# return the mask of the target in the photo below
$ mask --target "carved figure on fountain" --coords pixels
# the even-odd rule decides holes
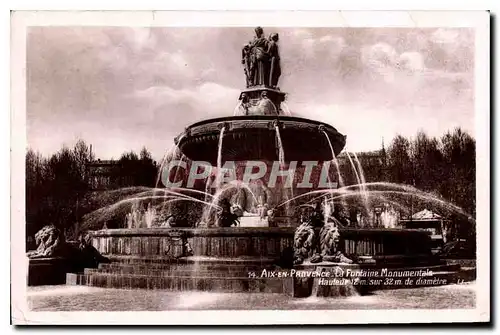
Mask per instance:
[[[279,37],[277,33],[272,33],[267,40],[264,36],[264,31],[261,27],[255,28],[255,38],[242,48],[242,62],[246,79],[246,84],[247,88],[258,86],[262,86],[276,88],[281,74],[280,60],[278,43]]]
[[[274,208],[270,208],[272,209],[267,210],[267,218],[269,227],[275,227],[277,226],[276,217],[276,211]]]
[[[166,247],[164,251],[165,255],[171,258],[176,259],[184,257],[192,256],[194,253],[190,244],[187,236],[185,232],[180,230],[170,230],[168,233],[168,242],[166,242]]]
[[[294,264],[301,264],[305,259],[309,258],[312,254],[312,246],[314,235],[314,231],[312,227],[307,223],[302,223],[296,230],[294,236]]]
[[[240,97],[241,102],[240,103],[234,115],[236,116],[240,116],[249,115],[249,112],[253,105],[250,101],[248,94],[244,93],[242,93]]]
[[[267,53],[268,41],[264,36],[264,31],[260,26],[255,29],[255,36],[253,40],[243,47],[242,54],[243,58],[242,61],[245,66],[245,70],[247,77],[247,87],[258,85],[265,85],[266,76],[265,76],[268,57]]]
[[[234,193],[230,195],[230,202],[232,205],[232,209],[231,207],[232,212],[237,211],[248,211],[251,204],[249,202],[248,195],[246,190],[242,188],[234,188],[236,189],[230,191],[234,192]],[[234,207],[238,205],[238,208]]]
[[[295,231],[294,236],[294,264],[299,264],[303,263],[307,259],[309,259],[315,255],[317,247],[317,243],[314,228],[309,220],[305,220],[299,225]]]
[[[346,227],[350,226],[350,215],[349,211],[345,206],[339,205],[335,205],[334,207],[334,211],[332,215],[337,221],[341,226]]]
[[[325,222],[320,202],[317,202],[313,211],[308,214],[306,210],[302,210],[301,217],[302,224],[296,230],[294,236],[294,264],[300,264],[307,260],[313,263],[317,263],[323,261],[346,263],[352,263],[352,261],[344,255],[339,249],[340,233],[337,226],[334,222]]]
[[[220,205],[218,205],[222,208],[219,210],[217,214],[218,226],[221,227],[226,227],[237,226],[238,224],[238,215],[233,213],[231,210],[231,204],[228,199],[224,198],[223,200],[222,198]]]
[[[77,242],[66,241],[64,234],[58,228],[53,225],[49,225],[44,227],[36,233],[35,238],[38,246],[36,250],[27,253],[29,258],[28,285],[49,285],[62,284],[66,279],[66,273],[71,272],[82,272],[86,268],[97,268],[100,263],[108,263],[109,259],[101,255],[91,243],[91,238],[87,235],[80,235]]]
[[[242,48],[242,61],[241,61],[244,66],[244,70],[246,81],[246,86],[247,88],[252,86],[253,84],[253,77],[252,73],[253,69],[253,61],[251,53],[251,41]]]
[[[340,235],[339,229],[337,227],[333,222],[327,222],[321,229],[319,235],[320,235],[319,240],[320,249],[322,260],[331,262],[340,263],[353,263],[353,261],[345,256],[339,249]]]
[[[35,235],[35,241],[37,245],[37,249],[28,253],[28,258],[36,258],[53,257],[62,256],[64,250],[65,244],[65,240],[64,236],[58,228],[53,225],[48,225],[39,230]]]
[[[270,63],[269,84],[271,88],[277,88],[278,84],[279,77],[281,76],[281,72],[280,59],[278,42],[279,40],[279,35],[276,33],[271,33],[269,40],[268,48],[268,52],[270,59]]]
[[[253,110],[253,115],[278,115],[278,110],[275,104],[269,99],[267,91],[263,91],[261,94],[261,97],[257,104],[254,108]]]
[[[338,229],[333,223],[327,223],[321,228],[320,233],[320,245],[321,255],[324,256],[335,254],[338,249],[338,245],[340,236]]]
[[[240,104],[235,115],[280,115],[280,103],[284,100],[285,94],[281,92],[267,89],[250,89],[252,90],[243,91],[240,97]]]
[[[260,195],[258,199],[258,203],[256,207],[257,211],[258,214],[261,220],[263,220],[266,218],[268,210],[268,205],[264,199],[264,196]]]

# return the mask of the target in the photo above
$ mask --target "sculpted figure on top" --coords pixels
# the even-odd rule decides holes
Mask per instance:
[[[277,88],[279,78],[281,74],[280,59],[278,43],[279,37],[277,33],[273,33],[267,39],[264,35],[264,31],[260,26],[255,29],[255,35],[254,39],[244,46],[242,50],[242,61],[246,78],[246,84],[247,88],[258,86]]]

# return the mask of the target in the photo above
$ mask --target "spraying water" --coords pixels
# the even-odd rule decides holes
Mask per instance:
[[[223,139],[226,126],[222,126],[219,137],[218,147],[217,160],[217,187],[218,189],[221,185],[222,160],[222,151]]]
[[[222,182],[222,156],[223,140],[226,127],[227,126],[223,125],[220,130],[218,145],[217,156],[216,184],[216,190],[220,189]],[[216,197],[213,198],[209,206],[205,208],[202,214],[201,221],[195,226],[195,230],[199,224],[203,224],[210,219],[210,215],[212,208],[220,208],[216,203]],[[193,270],[193,274],[197,275],[199,271],[199,261],[195,259]],[[210,183],[210,176],[208,176],[206,180],[205,189],[205,193],[208,194],[208,191]],[[238,110],[241,105],[241,100],[236,107],[234,113]],[[207,202],[207,196],[205,196],[205,202]]]
[[[371,191],[367,191],[371,197],[376,196],[390,196],[388,195],[396,196],[411,197],[415,197],[425,202],[433,204],[438,206],[448,211],[463,215],[468,218],[471,222],[475,222],[475,219],[459,207],[451,203],[438,198],[430,193],[420,192],[393,191],[392,190],[380,191]],[[350,192],[338,195],[333,198],[335,199],[344,197],[362,196],[362,192],[359,191],[355,192]]]
[[[167,152],[165,154],[162,159],[158,173],[155,185],[155,188],[158,188],[159,183],[161,179],[162,173],[166,163],[173,158],[177,156],[179,149],[178,145],[174,142]],[[180,142],[185,135],[186,134],[182,134],[179,138],[177,142],[177,143],[181,143]]]
[[[285,155],[279,128],[278,124],[275,125],[276,134],[276,138],[278,146],[278,157],[281,169],[285,168]],[[290,199],[294,197],[293,192],[293,187],[290,187],[290,189],[288,199]],[[294,174],[292,170],[290,168],[288,171],[289,176],[288,177],[289,179],[293,178]],[[290,213],[290,209],[288,205],[287,204],[286,211],[288,213]],[[293,184],[293,180],[291,180],[292,186]],[[286,188],[286,183],[284,185]]]
[[[237,188],[239,188],[238,189],[242,187],[250,193],[252,197],[254,202],[258,202],[258,200],[255,194],[251,189],[249,184],[239,180],[233,180],[228,183],[221,188],[216,193],[213,197],[213,202],[218,202],[221,196],[226,192],[232,189]]]
[[[198,193],[196,194],[204,195],[210,197],[212,197],[213,196],[209,193],[199,190],[187,188],[171,188],[171,190],[187,192]]]
[[[151,203],[149,203],[146,211],[144,214],[144,220],[147,228],[151,228],[153,224],[153,222],[156,217],[156,209],[151,206]]]
[[[370,208],[369,195],[366,189],[366,181],[363,169],[361,164],[355,151],[353,153],[356,164],[357,165],[360,178],[360,181],[361,191],[363,195],[363,200],[365,209],[367,213],[370,213]]]
[[[323,220],[325,224],[329,222],[330,213],[331,211],[330,204],[327,200],[327,197],[324,197],[323,204]]]
[[[202,222],[209,222],[213,214],[213,209],[219,208],[218,203],[222,196],[227,193],[227,192],[236,188],[238,189],[243,188],[249,192],[252,197],[254,202],[258,201],[257,197],[248,184],[239,180],[233,180],[219,188],[213,196],[211,202],[210,201],[211,206],[204,209],[202,216]]]
[[[359,184],[362,189],[363,187],[363,183],[361,179],[360,175],[358,172],[358,170],[351,157],[350,153],[347,151],[346,150],[346,154],[350,163],[352,170],[354,171],[358,186]],[[364,213],[368,214],[369,212],[369,208],[366,195],[366,192],[364,192],[364,198],[363,202],[364,206]]]
[[[475,219],[461,208],[430,193],[419,190],[412,186],[385,182],[375,182],[371,183],[366,183],[367,190],[364,192],[354,189],[361,188],[361,185],[354,185],[346,186],[342,188],[334,190],[316,190],[305,193],[280,203],[277,207],[284,206],[289,202],[296,201],[301,198],[316,195],[318,196],[307,203],[313,202],[317,199],[321,198],[330,193],[333,201],[341,201],[347,198],[358,198],[362,199],[364,193],[367,193],[371,199],[380,201],[383,203],[390,204],[396,207],[405,208],[401,203],[388,199],[391,197],[401,197],[406,198],[415,197],[428,205],[432,205],[438,208],[464,216],[470,221],[475,223]],[[396,213],[389,212],[385,218],[387,226],[394,226]],[[369,188],[378,188],[383,190],[372,190]]]
[[[363,190],[366,191],[366,189],[365,184],[366,186],[366,181],[363,168],[361,162],[360,162],[356,153],[357,152],[353,152],[354,157],[358,170],[360,178],[361,184],[360,183],[362,192]]]
[[[242,101],[240,100],[236,106],[233,112],[233,116],[236,116],[241,115],[240,111],[240,107],[242,107]]]
[[[335,166],[337,173],[338,178],[339,186],[342,187],[344,186],[344,182],[340,172],[339,164],[337,159],[331,142],[329,137],[325,130],[322,131],[326,138],[330,148],[332,156],[332,158],[331,162],[333,162]],[[329,179],[329,173],[327,176],[328,176]],[[331,189],[333,188],[331,187],[330,187]]]
[[[361,180],[356,167],[348,151],[345,152],[347,156],[353,170],[356,178],[357,184],[359,185],[363,184],[361,182]]]
[[[339,184],[340,187],[344,187],[345,185],[344,181],[341,175],[340,170],[339,164],[337,159],[333,151],[333,148],[331,147],[331,143],[330,142],[330,147],[332,148],[332,160],[331,160],[334,164],[337,171]]]
[[[326,190],[322,189],[320,190],[316,190],[307,192],[294,197],[283,202],[277,205],[276,208],[286,205],[290,202],[295,201],[301,198],[306,197],[313,195],[321,194],[320,198],[325,196],[324,195],[337,193],[350,192],[346,190],[340,190],[336,189],[332,190]]]
[[[363,169],[361,164],[356,153],[357,152],[353,152],[353,153],[358,170],[361,183],[363,189],[366,182]]]
[[[170,202],[165,200],[176,199],[181,199],[187,201],[202,203],[209,206],[213,205],[209,202],[203,201],[186,194],[165,189],[152,189],[145,192],[141,192],[125,199],[122,199],[110,205],[98,209],[86,215],[86,221],[91,225],[100,222],[105,222],[114,218],[118,215],[123,215],[126,219],[126,226],[132,228],[138,225],[139,219],[137,218],[139,213],[138,206],[141,202],[149,202],[157,200],[163,200],[162,206]],[[153,211],[148,214],[151,219],[151,223],[154,220]],[[156,195],[159,193],[163,193],[163,195]]]
[[[209,190],[210,188],[211,181],[211,177],[210,175],[206,178],[205,189],[205,194],[210,194]],[[206,195],[205,200],[209,199],[208,198]]]
[[[285,162],[284,150],[280,134],[279,126],[275,124],[276,138],[278,145],[278,157],[280,165],[280,167],[284,168]]]
[[[174,176],[174,182],[176,182],[177,178],[180,168],[181,165],[182,167],[182,163],[183,163],[185,159],[185,155],[182,155],[181,160],[180,158],[180,162],[179,164],[176,168]]]
[[[167,151],[163,157],[158,171],[154,190],[159,190],[159,186],[163,173],[163,168],[164,170],[166,164],[172,160],[176,158],[179,152],[179,148],[177,144],[174,142],[171,147]],[[174,176],[174,183],[177,178],[177,173],[178,175],[179,168],[176,168],[176,170]],[[179,143],[185,135],[186,134],[182,134],[178,139],[177,143]],[[181,163],[183,161],[185,156],[183,155],[182,155],[181,159]],[[166,204],[163,204],[162,209],[163,210],[165,205]],[[155,217],[151,218],[151,222],[155,219],[153,218]],[[154,214],[156,217],[156,210]],[[154,196],[157,193],[153,193]]]
[[[292,116],[292,112],[291,114],[289,107],[288,106],[285,102],[282,102],[281,105],[282,110],[285,115],[288,116]]]

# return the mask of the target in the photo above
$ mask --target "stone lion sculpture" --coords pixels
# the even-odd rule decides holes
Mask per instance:
[[[315,242],[315,234],[314,230],[312,226],[309,222],[304,222],[295,230],[294,237],[294,264],[301,264],[304,260],[309,258],[313,256],[314,252]]]
[[[338,229],[334,223],[329,222],[324,225],[321,229],[319,234],[319,238],[320,252],[323,260],[326,261],[344,263],[352,263],[353,261],[344,256],[339,249],[338,246],[340,238],[340,234]]]
[[[332,255],[337,251],[340,234],[338,228],[334,224],[330,223],[326,223],[321,229],[319,235],[320,233],[320,251],[322,256]]]
[[[28,258],[34,258],[53,257],[58,256],[61,252],[64,246],[65,242],[64,236],[59,229],[53,225],[49,225],[44,227],[35,234],[35,240],[37,245],[37,249],[28,253]]]
[[[294,264],[298,265],[302,263],[307,259],[312,263],[316,263],[324,261],[339,263],[353,263],[353,261],[345,256],[339,249],[338,246],[340,238],[340,232],[334,223],[327,223],[320,229],[315,230],[310,220],[304,222],[295,230],[294,239]]]

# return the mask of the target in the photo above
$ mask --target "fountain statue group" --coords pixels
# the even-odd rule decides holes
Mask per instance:
[[[318,263],[322,261],[341,263],[353,263],[353,261],[345,256],[340,250],[338,246],[340,241],[340,234],[336,223],[328,220],[330,212],[326,216],[321,207],[321,202],[316,202],[313,211],[309,214],[303,213],[300,218],[301,223],[294,232],[294,264],[300,264],[307,260],[313,263]],[[325,211],[329,211],[329,206],[325,206]]]
[[[279,78],[281,74],[280,60],[278,42],[280,36],[276,33],[272,33],[267,39],[264,35],[264,31],[260,26],[255,29],[255,35],[254,39],[244,46],[242,50],[242,63],[244,67],[247,88],[258,86],[264,86],[273,88],[277,88]]]

